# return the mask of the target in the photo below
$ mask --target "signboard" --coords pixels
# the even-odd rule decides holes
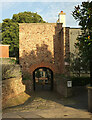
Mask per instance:
[[[67,87],[72,87],[72,81],[67,81]]]

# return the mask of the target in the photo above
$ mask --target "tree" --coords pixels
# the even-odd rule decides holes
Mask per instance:
[[[70,53],[70,70],[72,74],[73,75],[79,77],[82,75],[80,74],[88,74],[89,72],[89,63],[88,65],[87,61],[85,61],[82,57],[80,53],[75,53],[77,52],[73,53]]]
[[[1,32],[2,28],[2,24],[0,22],[0,42],[1,44],[2,36]]]
[[[75,6],[74,10],[72,14],[75,19],[76,20],[78,21],[80,26],[81,26],[82,32],[83,33],[79,36],[78,37],[76,45],[76,47],[78,47],[82,57],[89,63],[90,69],[90,83],[92,87],[92,0],[91,2],[87,1],[89,2],[82,2],[82,3],[81,5]]]
[[[45,23],[45,22],[42,18],[41,16],[36,13],[28,12],[20,12],[22,13],[15,14],[13,15],[12,20],[13,22],[24,23]]]
[[[3,19],[2,28],[2,43],[5,44],[9,44],[10,46],[10,56],[14,56],[18,59],[19,54],[18,53],[19,49],[18,51],[19,47],[19,30],[18,23],[16,22],[12,22],[12,19],[5,19],[4,21]]]
[[[15,56],[17,59],[18,61],[19,57],[19,24],[17,23],[45,23],[45,22],[42,18],[41,16],[36,13],[28,12],[20,12],[22,13],[14,14],[12,18],[13,19],[4,19],[2,25],[2,44],[10,44],[10,56]]]

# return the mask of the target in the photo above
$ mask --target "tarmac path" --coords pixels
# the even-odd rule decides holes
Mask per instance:
[[[15,119],[21,118],[21,120],[28,120],[29,118],[33,119],[32,118],[36,119],[38,118],[43,120],[45,118],[53,118],[51,119],[58,118],[63,118],[61,119],[69,118],[73,118],[73,120],[77,118],[79,118],[76,120],[81,120],[79,119],[86,120],[91,120],[92,116],[92,114],[89,112],[88,111],[87,90],[87,89],[79,87],[74,89],[73,92],[74,93],[72,97],[68,98],[63,98],[58,94],[54,92],[48,91],[38,91],[34,92],[34,93],[24,104],[16,106],[3,110],[3,119],[4,120],[4,118]]]

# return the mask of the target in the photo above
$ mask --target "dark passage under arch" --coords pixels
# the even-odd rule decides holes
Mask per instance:
[[[36,69],[35,70],[33,73],[33,83],[34,91],[37,90],[53,90],[53,71],[50,69],[46,67],[40,67]]]

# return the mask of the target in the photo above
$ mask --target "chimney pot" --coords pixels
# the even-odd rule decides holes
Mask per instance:
[[[63,13],[63,11],[60,12]]]

